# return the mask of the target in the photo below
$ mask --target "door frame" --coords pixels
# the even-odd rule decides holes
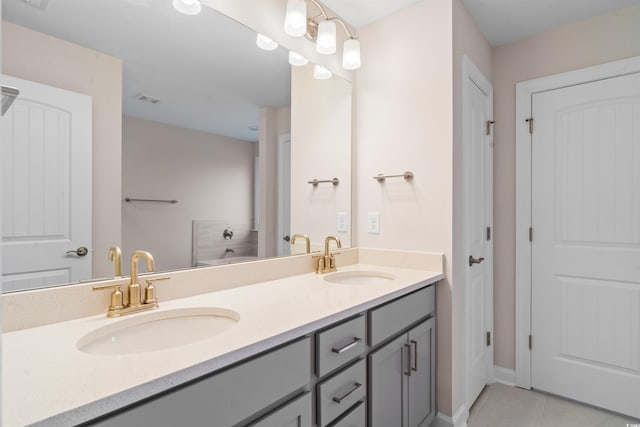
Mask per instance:
[[[515,279],[516,303],[515,309],[516,333],[515,345],[516,349],[515,385],[524,388],[531,388],[531,353],[529,347],[529,335],[531,331],[531,276],[532,272],[531,257],[531,243],[529,239],[529,229],[532,223],[531,212],[532,205],[531,176],[532,172],[531,143],[532,136],[529,131],[529,124],[525,121],[532,116],[532,96],[537,93],[640,72],[640,56],[621,60],[517,83],[516,88],[516,113],[515,117],[516,141],[516,271]],[[535,131],[535,116],[533,126]]]
[[[493,120],[493,86],[467,55],[463,55],[462,62],[462,162],[462,206],[462,236],[463,260],[471,251],[466,237],[469,233],[467,224],[469,224],[468,210],[464,208],[471,196],[469,187],[467,183],[466,173],[469,169],[469,163],[471,155],[469,148],[471,134],[470,123],[467,116],[471,103],[471,95],[466,89],[468,81],[476,85],[487,97],[488,120]],[[469,317],[471,296],[467,284],[467,270],[466,265],[462,270],[462,278],[464,285],[464,295],[465,307],[463,319],[464,342],[463,347],[464,351],[463,388],[464,403],[468,411],[471,405],[468,386],[469,382],[471,356],[469,346],[470,338]],[[490,311],[491,323],[491,332],[493,336],[493,303],[490,307],[484,307]],[[491,268],[489,287],[493,296],[493,273]],[[489,351],[491,355],[491,370],[493,367],[493,341]],[[493,379],[493,372],[488,372],[489,381]],[[491,217],[489,226],[493,227],[493,219]],[[493,251],[489,260],[493,263]],[[493,128],[491,137],[493,141]],[[493,195],[493,188],[490,189]]]

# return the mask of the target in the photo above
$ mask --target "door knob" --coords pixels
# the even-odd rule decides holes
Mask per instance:
[[[470,255],[469,258],[469,266],[472,267],[474,263],[475,264],[478,264],[482,262],[486,258],[481,257],[478,259],[472,257],[474,256]]]
[[[290,240],[290,236],[289,235],[285,235],[284,237],[283,235],[283,240],[287,242],[291,241]]]
[[[78,249],[74,250],[70,250],[65,253],[70,254],[75,254],[78,256],[82,257],[87,255],[89,251],[88,250],[86,247],[79,247]]]

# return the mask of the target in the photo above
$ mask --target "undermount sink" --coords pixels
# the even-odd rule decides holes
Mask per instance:
[[[222,332],[234,326],[240,320],[240,316],[237,312],[222,308],[206,307],[188,308],[154,312],[120,320],[92,331],[82,337],[77,343],[78,350],[87,353],[99,355],[120,355],[150,352],[181,346],[209,338]]]
[[[358,285],[375,285],[389,283],[397,278],[393,275],[385,272],[375,271],[346,271],[342,272],[330,273],[323,277],[326,281],[335,284]]]

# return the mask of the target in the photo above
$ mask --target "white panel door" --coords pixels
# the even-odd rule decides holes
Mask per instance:
[[[632,74],[535,94],[531,99],[535,127],[532,139],[532,336],[532,387],[640,418],[640,74]]]
[[[492,86],[483,78],[482,90],[477,82],[469,78],[464,81],[463,122],[464,129],[463,140],[463,232],[465,273],[466,318],[465,329],[466,387],[466,404],[470,407],[482,390],[493,378],[493,349],[490,336],[493,330],[493,246],[491,233],[493,217],[493,140],[490,122],[493,113],[492,96]]]
[[[2,83],[19,88],[20,95],[2,119],[2,278],[4,292],[57,285],[91,277],[91,101],[91,97],[8,76],[2,76]],[[82,247],[89,248],[85,257],[68,252]]]
[[[279,181],[278,206],[278,216],[279,226],[278,235],[280,239],[278,247],[278,256],[286,256],[291,254],[290,240],[291,194],[290,184],[291,180],[291,139],[290,134],[279,135],[279,152],[278,177]]]

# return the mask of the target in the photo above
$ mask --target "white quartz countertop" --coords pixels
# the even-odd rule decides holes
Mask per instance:
[[[236,311],[241,318],[234,326],[212,337],[190,344],[153,352],[113,356],[88,354],[76,349],[77,341],[92,330],[122,320],[107,318],[103,315],[95,316],[6,333],[2,337],[2,408],[3,426],[45,425],[62,426],[73,425],[89,420],[199,377],[410,292],[444,277],[442,273],[362,264],[354,264],[339,271],[372,270],[393,274],[395,279],[382,284],[368,285],[331,284],[315,273],[311,273],[164,302],[160,299],[160,308],[151,312],[196,307],[219,307]],[[124,317],[143,316],[149,312]]]

